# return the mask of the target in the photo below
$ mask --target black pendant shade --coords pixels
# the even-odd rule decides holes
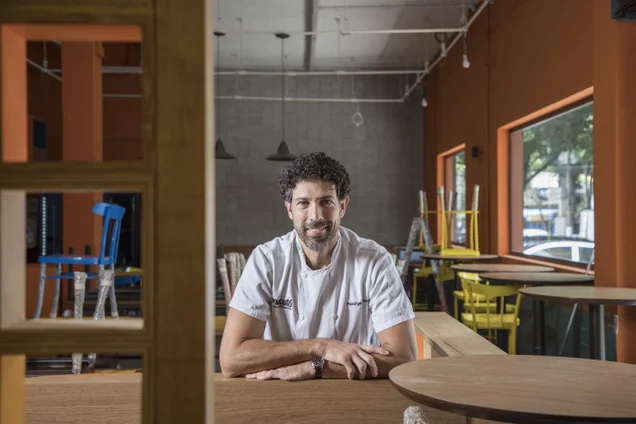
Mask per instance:
[[[292,161],[297,158],[290,153],[289,149],[284,139],[279,145],[277,152],[265,158],[270,161]]]
[[[215,158],[218,159],[236,159],[236,157],[227,152],[223,143],[220,138],[218,138],[215,144]]]
[[[285,33],[277,33],[275,36],[281,40],[281,74],[282,78],[281,97],[281,109],[282,113],[281,120],[281,126],[283,139],[279,145],[277,152],[267,157],[266,160],[271,161],[292,161],[297,158],[289,152],[290,151],[284,139],[285,133],[285,83],[284,60],[284,40],[290,37]]]
[[[226,151],[225,147],[220,137],[220,100],[218,98],[216,108],[216,119],[215,126],[217,134],[217,139],[215,145],[215,159],[236,159],[236,157]],[[226,34],[222,32],[217,31],[213,32],[217,39],[217,83],[215,88],[216,96],[220,96],[220,76],[218,72],[220,69],[220,38]]]

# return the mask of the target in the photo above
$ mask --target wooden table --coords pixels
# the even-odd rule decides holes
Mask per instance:
[[[461,255],[444,255],[424,253],[420,255],[424,259],[434,260],[453,261],[481,261],[498,259],[499,256],[494,254],[480,254],[479,256]]]
[[[401,423],[404,410],[415,403],[400,394],[387,379],[358,381],[325,379],[296,382],[247,380],[243,378],[225,378],[219,374],[214,374],[214,424],[291,423],[295,424],[326,423]],[[142,422],[141,414],[142,374],[117,372],[110,374],[90,374],[34,377],[25,379],[25,424],[101,424],[105,423],[138,424]],[[426,407],[428,418],[435,424],[465,424],[462,416]]]
[[[467,416],[513,423],[554,423],[558,422],[601,423],[619,423],[636,422],[636,403],[633,398],[636,391],[636,365],[574,358],[510,355],[498,356],[464,356],[436,358],[428,360],[411,362],[394,368],[389,375],[391,382],[406,397],[427,406]]]
[[[533,286],[556,286],[590,284],[594,283],[594,277],[589,275],[558,272],[499,272],[495,273],[480,273],[479,277],[492,283],[528,285]],[[543,300],[533,299],[533,349],[535,354],[540,355],[545,355],[544,326],[544,304]]]
[[[481,273],[502,272],[550,272],[554,271],[554,268],[543,266],[534,265],[514,264],[484,263],[474,263],[470,264],[464,264],[452,265],[450,268],[457,272]]]
[[[604,309],[604,304],[609,304],[629,306],[636,306],[636,289],[630,288],[605,287],[583,286],[544,286],[542,287],[533,287],[521,289],[521,293],[525,296],[543,301],[549,301],[573,303],[578,304],[587,304],[589,308],[590,320],[590,327],[589,331],[590,341],[590,356],[594,359],[598,359],[605,360],[605,337],[604,330],[605,326]]]

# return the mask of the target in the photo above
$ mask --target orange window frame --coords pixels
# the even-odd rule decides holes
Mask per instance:
[[[512,252],[511,247],[511,208],[521,204],[513,201],[522,193],[511,193],[511,184],[518,176],[511,173],[511,135],[518,129],[529,125],[533,122],[541,120],[557,113],[571,108],[584,101],[592,100],[595,88],[589,87],[524,117],[498,128],[497,133],[497,218],[495,222],[497,229],[497,254],[504,259],[511,259],[536,264],[545,264],[564,271],[582,272],[585,268],[586,264],[567,264],[547,259],[539,259]]]

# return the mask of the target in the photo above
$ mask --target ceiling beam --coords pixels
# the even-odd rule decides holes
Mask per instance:
[[[321,0],[306,0],[306,8],[307,12],[306,17],[306,25],[307,31],[316,32],[318,27],[319,1]],[[305,53],[305,67],[308,71],[314,69],[316,44],[317,35],[315,34],[309,37],[306,37],[305,44],[306,44]]]

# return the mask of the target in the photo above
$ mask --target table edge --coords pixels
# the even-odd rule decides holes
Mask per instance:
[[[525,293],[525,288],[521,288],[520,292],[523,296],[534,299],[544,301],[553,301],[557,303],[575,303],[593,305],[609,305],[636,306],[636,299],[632,300],[603,299],[599,298],[595,299],[591,299],[570,297],[565,297],[549,295],[529,293]]]

